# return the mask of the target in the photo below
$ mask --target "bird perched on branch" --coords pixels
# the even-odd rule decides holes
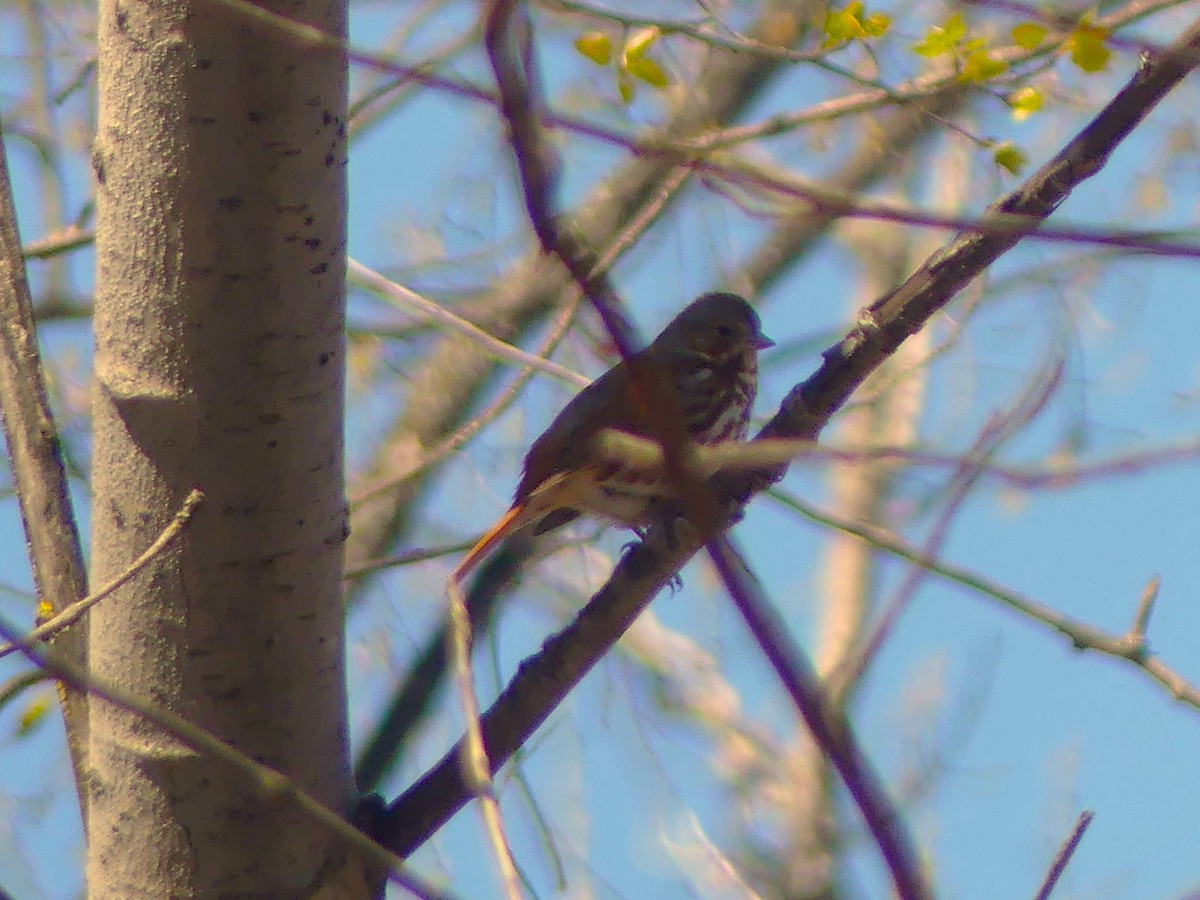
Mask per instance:
[[[762,332],[758,315],[744,299],[732,293],[708,293],[693,301],[665,327],[652,343],[633,358],[633,369],[623,360],[576,395],[530,447],[511,507],[476,543],[453,571],[452,582],[458,584],[505,539],[526,528],[539,535],[586,514],[639,530],[656,519],[658,512],[677,499],[675,484],[663,467],[643,471],[617,461],[599,458],[594,449],[595,438],[607,428],[649,439],[658,437],[653,420],[665,412],[646,408],[647,391],[637,387],[636,378],[662,378],[675,390],[688,437],[701,444],[744,439],[758,384],[757,351],[774,345]]]

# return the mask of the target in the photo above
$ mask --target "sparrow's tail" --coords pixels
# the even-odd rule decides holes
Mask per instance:
[[[513,505],[472,547],[454,569],[451,575],[451,581],[461,585],[465,579],[483,559],[487,556],[507,537],[527,524],[530,519],[529,503]]]

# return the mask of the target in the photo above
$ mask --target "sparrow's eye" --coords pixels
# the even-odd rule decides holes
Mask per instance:
[[[718,335],[724,338],[730,338],[733,336],[734,332],[733,328],[726,324],[716,325],[716,330]]]

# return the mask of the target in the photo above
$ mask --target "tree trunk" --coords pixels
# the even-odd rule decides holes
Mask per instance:
[[[303,46],[281,30],[215,3],[101,0],[99,32],[99,124],[94,155],[98,200],[92,576],[99,585],[125,568],[158,534],[193,486],[208,497],[179,545],[91,613],[90,658],[94,674],[174,711],[288,777],[334,809],[344,809],[349,793],[340,578],[346,518],[342,473],[346,74],[343,54]],[[87,880],[91,897],[303,896],[344,852],[323,829],[285,800],[254,789],[251,780],[130,713],[92,699]],[[345,36],[345,3],[300,2],[277,8],[332,35]]]

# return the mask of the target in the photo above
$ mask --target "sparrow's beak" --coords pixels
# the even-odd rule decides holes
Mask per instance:
[[[752,338],[754,347],[759,350],[766,349],[775,346],[776,342],[768,337],[760,331],[757,331]]]

